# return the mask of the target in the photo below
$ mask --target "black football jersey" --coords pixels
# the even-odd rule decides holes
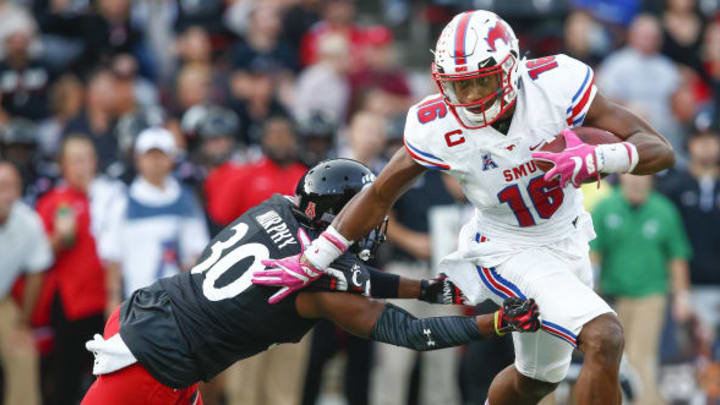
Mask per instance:
[[[291,211],[292,202],[285,196],[276,195],[247,212],[219,233],[210,243],[193,269],[188,272],[159,280],[151,286],[135,291],[123,305],[120,312],[120,334],[135,357],[157,380],[174,388],[186,387],[202,380],[206,381],[237,361],[263,351],[276,343],[297,342],[313,327],[316,321],[300,317],[295,308],[296,293],[275,304],[269,304],[267,299],[279,289],[251,284],[252,273],[266,268],[260,260],[291,256],[299,253],[301,245],[297,235],[300,224]],[[363,281],[369,278],[368,269],[349,252],[333,263],[331,267],[348,275],[349,291],[363,293]],[[308,287],[305,291],[330,290],[331,281],[322,279]],[[311,238],[318,236],[306,229]]]

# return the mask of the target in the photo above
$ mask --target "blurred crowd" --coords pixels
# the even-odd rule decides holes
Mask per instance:
[[[622,381],[629,404],[720,404],[720,128],[717,121],[720,96],[720,0],[373,0],[0,0],[0,353],[4,405],[76,404],[91,382],[92,358],[83,345],[102,329],[107,314],[134,290],[162,277],[189,270],[209,240],[230,221],[274,193],[290,194],[306,168],[326,158],[343,157],[359,160],[378,172],[402,143],[405,112],[415,102],[436,90],[430,76],[431,50],[441,29],[457,12],[479,7],[496,11],[513,26],[528,59],[562,52],[593,66],[599,91],[645,118],[672,142],[677,156],[677,167],[653,177],[606,178],[601,188],[586,187],[586,206],[592,211],[598,237],[592,246],[599,291],[613,303],[626,330],[626,353]],[[205,404],[483,404],[492,376],[514,360],[508,338],[423,354],[355,338],[323,322],[299,345],[284,345],[236,365],[202,388]],[[456,181],[437,172],[428,173],[394,205],[389,228],[389,242],[374,260],[378,268],[415,278],[434,277],[435,262],[455,248],[455,235],[473,213]],[[472,308],[442,308],[421,303],[397,302],[418,316],[492,310],[491,303]],[[573,374],[545,404],[569,404]],[[283,388],[268,382],[281,377]]]

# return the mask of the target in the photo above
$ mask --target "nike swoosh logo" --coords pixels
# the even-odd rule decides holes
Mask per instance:
[[[574,166],[573,173],[571,177],[571,181],[576,184],[576,178],[582,168],[582,159],[579,157],[574,157],[576,156],[572,157],[571,158],[575,164]]]
[[[545,143],[545,141],[541,141],[541,142],[533,146],[531,146],[528,148],[532,151],[533,151],[543,144]]]

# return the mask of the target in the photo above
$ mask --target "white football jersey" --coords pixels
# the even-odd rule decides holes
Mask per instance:
[[[444,170],[459,180],[467,197],[476,208],[477,232],[488,238],[537,244],[550,242],[564,238],[577,224],[577,218],[586,214],[582,206],[582,192],[569,184],[561,190],[555,181],[548,183],[543,180],[543,172],[533,163],[531,154],[542,143],[558,135],[562,129],[581,125],[596,93],[593,70],[585,64],[564,54],[523,61],[518,72],[520,81],[515,110],[508,133],[502,134],[490,126],[479,129],[467,129],[460,125],[439,94],[431,95],[409,109],[403,138],[406,150],[416,162],[430,169]]]

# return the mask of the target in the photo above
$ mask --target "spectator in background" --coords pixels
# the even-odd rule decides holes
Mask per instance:
[[[0,131],[0,156],[12,162],[20,172],[23,186],[22,199],[29,205],[34,205],[38,197],[47,192],[52,186],[58,172],[51,163],[41,160],[37,150],[38,140],[38,134],[37,127],[31,121],[21,118],[16,118],[8,122]]]
[[[25,6],[13,1],[5,0],[0,2],[0,59],[6,58],[5,42],[7,37],[19,27],[25,28],[29,28],[34,32],[37,30],[36,21],[34,17]],[[35,43],[32,47],[36,48],[39,43]]]
[[[108,286],[109,299],[106,308],[110,312],[135,290],[148,285],[160,278],[169,276],[190,269],[209,240],[204,217],[192,191],[182,186],[171,174],[178,151],[172,133],[161,127],[152,127],[142,131],[137,138],[134,149],[138,174],[129,187],[125,195],[116,201],[111,210],[111,222],[101,238],[100,252],[108,267]]]
[[[17,116],[35,120],[44,118],[49,115],[48,106],[48,89],[53,79],[53,75],[48,66],[37,56],[37,52],[31,52],[31,46],[36,34],[36,28],[34,22],[21,23],[17,21],[9,23],[3,45],[5,53],[4,57],[0,63],[0,90],[2,94],[2,111],[13,117]]]
[[[86,137],[70,136],[63,141],[59,154],[63,183],[52,190],[38,201],[37,210],[42,219],[56,257],[55,261],[48,274],[48,284],[53,293],[50,315],[50,322],[55,334],[52,379],[54,383],[55,404],[75,404],[81,395],[82,376],[89,377],[93,358],[85,348],[85,344],[104,323],[103,312],[106,300],[105,285],[105,272],[97,253],[96,239],[92,229],[89,189],[96,173],[96,155],[92,144]]]
[[[130,17],[131,0],[99,0],[91,3],[80,1],[50,0],[33,1],[34,10],[37,15],[49,49],[49,55],[58,68],[67,68],[80,75],[87,75],[100,64],[107,64],[116,53],[132,53],[141,60],[145,72],[149,72],[153,63],[143,48],[143,33],[131,25]]]
[[[232,98],[229,105],[240,118],[241,126],[238,141],[250,146],[260,144],[264,124],[269,118],[277,116],[289,116],[288,112],[277,97],[278,84],[276,80],[277,66],[270,60],[264,57],[257,57],[243,70],[236,71],[233,75],[231,86]]]
[[[111,71],[101,68],[92,73],[87,80],[84,109],[69,121],[64,130],[64,135],[71,133],[80,133],[87,134],[93,143],[97,154],[100,172],[104,172],[107,167],[118,159],[118,143],[114,135],[114,125],[117,117],[116,112],[117,99],[115,93],[115,79]]]
[[[301,41],[314,24],[320,20],[321,16],[320,10],[323,4],[316,0],[299,0],[290,5],[288,9],[283,14],[283,20],[281,25],[283,30],[282,37],[292,48],[293,54],[300,55]]]
[[[364,30],[355,23],[355,3],[351,0],[329,0],[324,3],[322,11],[322,20],[316,23],[305,35],[302,40],[300,52],[300,59],[303,66],[310,66],[318,62],[322,57],[321,44],[326,36],[339,35],[343,36],[348,44],[349,50],[348,57],[350,66],[357,67],[362,61],[362,55],[365,37]]]
[[[233,70],[236,74],[250,70],[250,65],[259,64],[266,65],[272,76],[276,96],[286,109],[290,107],[292,95],[294,88],[294,73],[299,70],[299,65],[297,53],[285,39],[281,37],[282,29],[281,2],[257,2],[251,6],[248,18],[249,22],[247,29],[233,49],[232,56]]]
[[[124,53],[135,54],[143,65],[142,51],[143,33],[133,25],[130,18],[131,0],[98,0],[96,4],[97,16],[91,16],[89,22],[91,28],[84,39],[86,46],[85,50],[86,54],[85,60],[91,63],[108,63],[114,55]],[[152,64],[149,60],[145,59],[144,64]]]
[[[666,0],[666,7],[662,17],[663,40],[662,53],[676,62],[692,69],[698,74],[703,74],[702,63],[700,57],[700,52],[704,27],[702,19],[696,12],[696,0]]]
[[[183,118],[183,133],[187,136],[191,136],[195,139],[192,159],[201,169],[204,179],[209,172],[230,162],[237,164],[246,163],[247,158],[245,145],[235,141],[240,125],[239,119],[233,111],[219,105],[197,105],[190,109]]]
[[[649,15],[640,15],[634,19],[629,29],[627,46],[609,55],[598,70],[597,80],[607,97],[621,103],[649,120],[652,125],[669,140],[676,150],[680,150],[684,144],[683,135],[671,110],[671,98],[682,83],[680,74],[670,59],[659,53],[662,42],[662,35],[658,19]]]
[[[199,105],[190,109],[183,118],[183,127],[186,134],[193,133],[197,139],[198,146],[193,159],[202,172],[202,190],[205,201],[205,210],[209,217],[211,236],[216,234],[224,227],[218,219],[214,217],[218,206],[222,206],[223,202],[218,200],[219,192],[229,180],[242,170],[242,165],[248,162],[248,155],[244,145],[236,141],[237,133],[240,127],[238,117],[233,111],[218,105]]]
[[[217,200],[214,211],[209,212],[210,217],[222,225],[226,225],[252,207],[277,193],[288,195],[293,195],[297,183],[306,170],[305,166],[298,162],[297,140],[292,123],[288,118],[276,116],[269,119],[264,124],[261,142],[264,157],[258,161],[246,164],[233,174],[222,187],[217,190],[217,196],[208,197]],[[241,192],[247,190],[253,192]]]
[[[307,116],[312,111],[320,111],[332,120],[344,122],[349,108],[351,91],[347,75],[351,65],[349,59],[350,51],[346,38],[339,34],[323,35],[319,40],[318,49],[319,59],[317,63],[303,70],[298,77],[294,105],[294,116]]]
[[[382,153],[385,147],[387,141],[386,136],[386,132],[388,125],[387,119],[383,116],[374,112],[362,111],[355,114],[351,119],[346,138],[342,140],[347,144],[339,150],[339,156],[352,159],[359,161],[367,166],[376,173],[380,172],[385,163]]]
[[[32,2],[32,10],[38,24],[43,47],[43,54],[47,62],[52,65],[55,70],[73,69],[75,74],[88,73],[84,70],[72,68],[80,68],[80,64],[70,65],[79,59],[85,48],[84,38],[85,32],[89,27],[87,22],[92,4],[74,1],[56,0],[37,0]]]
[[[717,245],[720,240],[720,136],[717,129],[698,128],[688,140],[688,150],[690,158],[687,168],[682,168],[660,180],[659,189],[675,203],[683,218],[694,254],[690,263],[691,299],[693,307],[703,326],[715,337],[720,326],[720,276],[718,269],[720,264],[720,250]]]
[[[453,348],[424,353],[418,353],[407,349],[385,344],[377,344],[376,348],[377,352],[372,385],[373,403],[377,405],[399,405],[407,403],[410,391],[410,381],[416,361],[420,356],[419,386],[419,404],[452,404],[461,403],[456,376],[459,358],[457,349]],[[392,257],[384,267],[387,272],[405,277],[428,279],[437,275],[431,266],[432,262],[432,248],[429,224],[429,212],[433,207],[453,204],[454,200],[447,191],[442,179],[443,174],[437,171],[429,171],[402,196],[395,203],[391,212],[387,234],[393,248]],[[393,304],[424,317],[448,315],[458,315],[458,308],[450,306],[438,306],[420,302],[416,303],[405,300],[391,300]],[[392,125],[393,131],[388,133],[388,141],[387,153],[391,155],[402,147],[403,125]]]
[[[59,78],[51,87],[49,93],[49,108],[51,116],[39,123],[38,130],[38,137],[40,152],[44,158],[51,159],[56,156],[60,145],[63,131],[69,120],[77,115],[83,107],[84,88],[80,80],[72,74],[68,73]]]
[[[115,77],[115,90],[117,99],[116,110],[118,115],[122,115],[133,111],[140,108],[154,106],[158,104],[158,95],[154,84],[138,74],[139,65],[137,60],[132,54],[122,53],[113,57],[111,64],[111,70]]]
[[[714,21],[708,25],[704,34],[703,52],[702,56],[705,72],[711,82],[709,83],[714,94],[715,114],[718,114],[720,102],[720,22]]]
[[[178,62],[182,68],[182,66],[197,64],[202,65],[208,65],[212,63],[212,47],[209,35],[201,26],[190,26],[182,32],[178,34],[174,48]]]
[[[174,55],[177,59],[173,66],[172,80],[177,82],[177,76],[187,67],[199,67],[209,70],[209,89],[205,97],[213,101],[225,100],[227,97],[227,84],[229,81],[229,68],[223,63],[215,63],[213,55],[213,50],[210,36],[204,28],[200,26],[190,26],[186,30],[179,34],[174,44],[173,49]],[[179,119],[183,112],[179,110],[177,117]]]
[[[191,64],[182,68],[176,77],[174,97],[171,103],[170,111],[172,116],[179,120],[188,109],[195,105],[211,102],[211,66],[202,64]]]
[[[259,2],[252,6],[249,16],[249,25],[244,37],[238,41],[233,50],[233,70],[247,70],[248,66],[257,58],[263,58],[275,66],[276,70],[294,71],[298,70],[298,64],[297,55],[289,44],[280,37],[282,31],[280,10],[278,6],[272,2]]]
[[[605,28],[594,19],[588,12],[582,11],[574,11],[569,14],[565,21],[563,39],[565,42],[565,52],[572,57],[582,61],[591,66],[595,67],[610,49],[610,42]]]
[[[643,395],[634,403],[640,405],[659,405],[665,403],[658,390],[659,345],[667,301],[667,295],[671,292],[673,315],[677,321],[685,321],[690,316],[688,297],[688,261],[691,251],[679,213],[669,200],[652,190],[652,177],[623,174],[620,178],[620,187],[607,199],[597,205],[593,213],[593,220],[597,237],[591,242],[592,258],[600,264],[600,292],[615,299],[615,308],[625,332],[625,348],[630,364],[637,370],[643,385]]]
[[[126,184],[130,184],[136,176],[135,159],[133,148],[138,135],[144,130],[150,127],[163,126],[166,122],[165,112],[161,108],[156,106],[138,109],[123,115],[119,118],[114,126],[113,135],[118,145],[119,152],[119,156],[118,160],[109,166],[104,173],[110,177],[119,180]],[[179,145],[178,139],[182,140],[179,135],[176,135],[176,141]]]
[[[32,209],[20,201],[21,189],[21,179],[19,173],[13,165],[6,161],[0,161],[0,255],[1,259],[0,264],[0,363],[4,372],[4,404],[17,404],[40,405],[39,361],[30,325],[31,316],[42,286],[42,272],[52,264],[53,256],[40,219]],[[24,271],[27,275],[22,304],[19,309],[10,296],[10,290],[17,277]]]
[[[397,55],[394,49],[394,38],[390,30],[382,26],[371,27],[365,32],[366,44],[364,58],[367,63],[352,72],[349,77],[351,86],[351,95],[352,104],[356,110],[365,92],[372,89],[376,89],[384,93],[386,106],[382,111],[388,116],[404,115],[412,103],[411,92],[406,73],[397,66]]]
[[[214,36],[219,36],[224,35],[227,31],[223,24],[223,13],[226,6],[224,0],[211,0],[193,1],[183,0],[176,3],[176,7],[177,16],[175,22],[175,28],[176,32],[181,32],[192,26],[201,26],[209,33]]]
[[[308,167],[312,167],[321,161],[335,157],[334,146],[336,134],[339,126],[338,123],[328,118],[320,111],[310,112],[310,115],[305,117],[298,117],[298,133],[300,140],[300,160]]]

